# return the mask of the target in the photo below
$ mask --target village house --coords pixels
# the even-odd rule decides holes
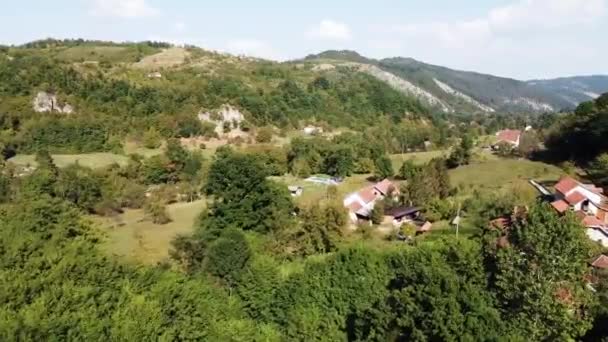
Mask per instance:
[[[602,255],[599,256],[590,263],[593,268],[597,270],[604,270],[608,269],[608,256],[602,254]]]
[[[506,144],[510,145],[514,148],[518,148],[520,144],[522,132],[520,130],[516,130],[506,129],[508,130],[503,130],[496,133],[496,137],[497,137],[496,141],[494,145],[495,148],[501,144]]]
[[[311,135],[322,134],[323,132],[323,128],[314,126],[308,126],[303,129],[303,133],[306,135]]]
[[[370,217],[376,201],[383,200],[387,195],[396,196],[398,193],[398,189],[387,179],[386,179],[378,183],[367,187],[357,192],[348,195],[344,200],[343,204],[349,211],[349,217],[352,223],[356,223],[361,219],[368,220]]]
[[[592,184],[584,184],[570,177],[563,177],[555,186],[556,192],[554,196],[554,201],[550,203],[558,213],[563,214],[568,211],[573,211],[581,221],[582,224],[587,228],[586,233],[592,241],[597,241],[608,248],[608,199],[603,193],[603,189],[597,187]]]
[[[300,186],[288,186],[288,189],[292,197],[299,197],[301,196],[303,192],[303,188]]]

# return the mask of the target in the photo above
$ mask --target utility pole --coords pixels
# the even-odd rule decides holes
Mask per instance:
[[[452,222],[452,224],[456,226],[456,237],[458,240],[459,236],[459,227],[461,218],[460,216],[461,208],[461,204],[459,201],[459,206],[458,208],[457,215]]]

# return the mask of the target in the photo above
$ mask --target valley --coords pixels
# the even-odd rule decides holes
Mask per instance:
[[[210,341],[559,340],[599,340],[605,321],[608,245],[608,124],[608,76],[596,76],[524,81],[446,68],[403,57],[371,59],[349,50],[333,50],[281,62],[153,41],[117,43],[105,41],[47,39],[0,48],[0,286],[0,335],[8,340],[206,340]]]

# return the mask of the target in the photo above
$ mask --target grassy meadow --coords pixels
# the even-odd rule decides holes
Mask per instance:
[[[115,163],[122,165],[126,165],[129,159],[127,156],[110,153],[101,152],[99,153],[73,154],[53,154],[52,157],[55,164],[59,167],[65,167],[69,165],[77,163],[82,166],[93,168],[93,169],[106,167]],[[8,161],[18,166],[36,166],[35,155],[18,155],[9,159]]]
[[[147,264],[155,264],[167,258],[169,254],[171,240],[178,234],[186,234],[192,232],[196,219],[206,206],[206,202],[204,199],[188,203],[177,203],[166,206],[172,221],[165,225],[159,225],[146,220],[143,209],[127,210],[122,214],[113,218],[90,216],[106,237],[103,249],[109,254],[124,258],[131,261]]]

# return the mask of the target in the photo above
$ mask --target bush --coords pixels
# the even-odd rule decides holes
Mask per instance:
[[[155,149],[160,147],[161,145],[162,137],[160,133],[154,128],[150,128],[149,130],[144,133],[142,140],[144,147],[148,148],[149,149]]]
[[[167,211],[166,206],[163,202],[157,199],[152,199],[148,201],[144,207],[145,212],[149,217],[154,224],[158,224],[163,225],[172,221]]]
[[[272,140],[273,133],[273,129],[269,127],[264,127],[259,129],[256,135],[256,141],[259,143],[270,143]]]
[[[227,230],[215,241],[210,245],[207,254],[206,267],[209,272],[214,275],[225,280],[230,284],[235,283],[243,269],[251,257],[252,253],[243,233],[236,230]]]

